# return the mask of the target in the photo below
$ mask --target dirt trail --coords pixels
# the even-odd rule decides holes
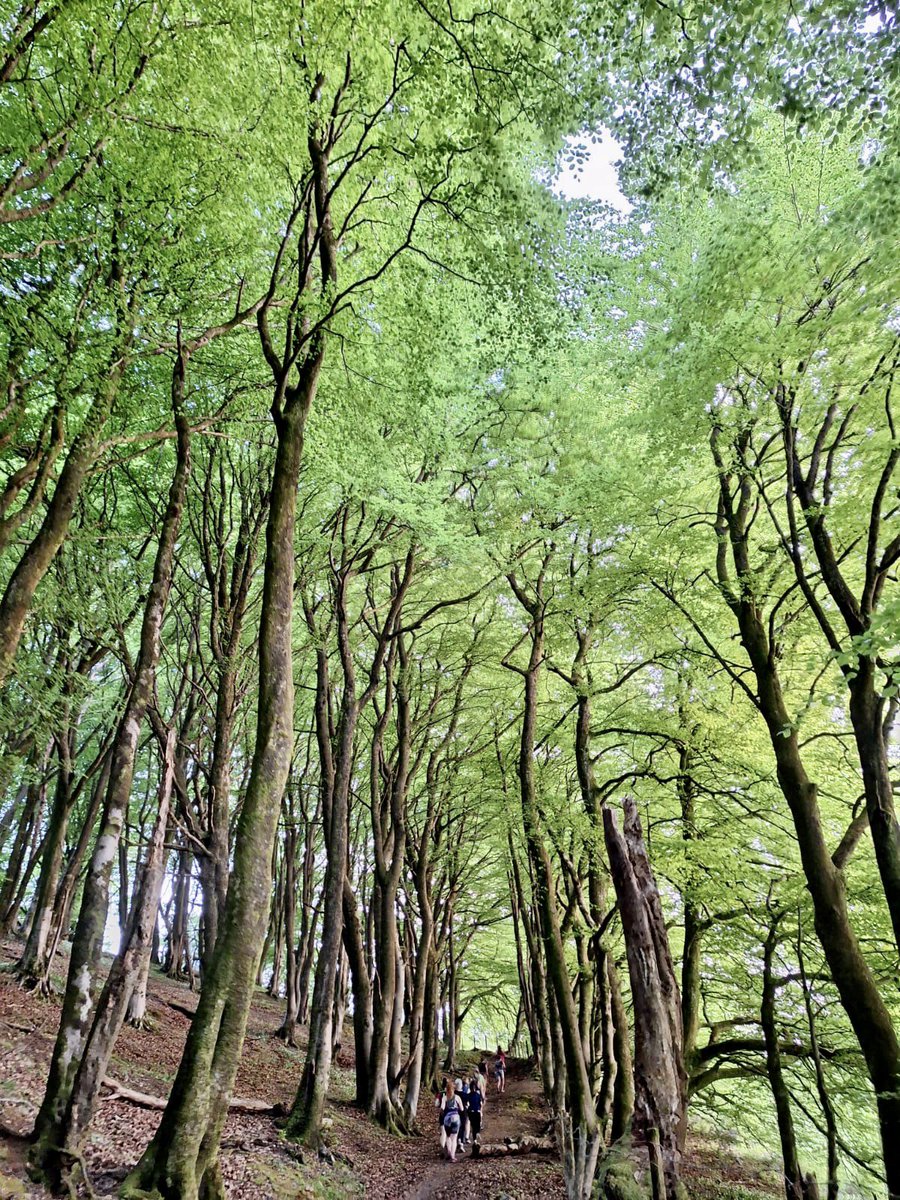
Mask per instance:
[[[351,1103],[354,1079],[351,1032],[347,1030],[346,1047],[334,1065],[329,1111],[333,1125],[328,1137],[338,1159],[334,1163],[287,1146],[270,1115],[231,1113],[224,1131],[221,1162],[230,1200],[297,1200],[328,1195],[363,1200],[502,1200],[562,1200],[564,1193],[559,1163],[536,1155],[472,1161],[467,1153],[452,1164],[441,1159],[436,1114],[426,1093],[420,1113],[421,1135],[401,1138],[387,1134]],[[0,1200],[7,1196],[48,1200],[47,1192],[29,1182],[25,1168],[26,1143],[44,1087],[59,1016],[60,994],[42,1000],[22,990],[8,972],[0,972]],[[152,971],[149,983],[150,1029],[123,1028],[109,1072],[132,1088],[165,1098],[178,1065],[197,996],[186,985]],[[96,1196],[113,1197],[156,1128],[161,1114],[105,1093],[100,1102],[85,1154]],[[289,1049],[271,1035],[283,1015],[283,1003],[256,993],[236,1086],[237,1094],[290,1106],[303,1064],[303,1050]],[[523,1063],[513,1060],[505,1097],[489,1093],[484,1140],[493,1142],[525,1132],[538,1134],[546,1120],[539,1084],[529,1077]],[[0,963],[14,961],[21,949],[18,943],[0,946]],[[56,963],[55,986],[62,989],[66,963],[62,954]]]
[[[470,1146],[452,1163],[440,1158],[439,1135],[436,1119],[432,1147],[433,1164],[427,1166],[420,1180],[403,1194],[402,1200],[457,1200],[461,1195],[470,1200],[499,1200],[502,1196],[514,1200],[521,1196],[564,1196],[558,1163],[545,1160],[540,1156],[512,1156],[494,1159],[472,1159]],[[522,1135],[540,1136],[546,1126],[547,1112],[542,1100],[540,1084],[532,1078],[524,1061],[511,1058],[505,1093],[498,1095],[491,1079],[481,1139],[483,1143],[501,1143],[506,1138]]]

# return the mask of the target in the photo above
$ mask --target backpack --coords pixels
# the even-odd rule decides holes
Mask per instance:
[[[453,1133],[458,1131],[460,1127],[461,1121],[456,1100],[454,1099],[452,1108],[448,1107],[443,1118],[443,1127],[449,1133]]]

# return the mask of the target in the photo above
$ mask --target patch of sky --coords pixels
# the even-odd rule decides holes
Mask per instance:
[[[622,148],[607,128],[601,128],[596,131],[585,131],[568,139],[557,161],[555,175],[548,181],[554,194],[565,200],[583,199],[604,202],[625,215],[631,211],[632,205],[621,190],[618,170],[623,154]]]

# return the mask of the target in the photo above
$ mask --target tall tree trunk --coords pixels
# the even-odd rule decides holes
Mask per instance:
[[[345,582],[340,581],[337,604],[345,674],[344,696],[338,730],[333,789],[326,818],[327,860],[322,896],[323,920],[314,985],[307,1057],[288,1125],[291,1136],[312,1143],[318,1140],[330,1076],[333,1041],[333,1003],[342,944],[344,892],[348,843],[348,810],[353,761],[353,744],[358,711],[343,589]]]
[[[356,899],[349,880],[345,877],[343,888],[343,942],[349,965],[354,1008],[353,1014],[355,1057],[356,1105],[364,1110],[368,1108],[371,1092],[371,1069],[373,1026],[373,1010],[371,982],[369,976]]]
[[[101,770],[93,789],[81,826],[77,842],[67,861],[57,890],[53,916],[51,961],[61,941],[68,931],[81,869],[90,846],[94,827],[108,786],[112,763],[112,755],[106,752]]]
[[[30,847],[37,839],[46,799],[46,780],[42,763],[41,780],[33,780],[27,785],[24,803],[6,869],[3,886],[0,890],[0,934],[5,936],[15,925],[21,906],[23,897],[33,872],[43,853],[44,836],[34,849],[26,866],[26,858]]]
[[[860,656],[855,676],[849,686],[850,698],[849,709],[862,776],[871,836],[880,875],[892,922],[896,946],[900,952],[900,827],[894,803],[894,788],[888,751],[888,731],[886,727],[887,701],[877,692],[875,678],[876,666],[871,658]]]
[[[297,897],[296,892],[296,870],[297,832],[292,813],[287,818],[288,822],[283,839],[284,847],[283,927],[286,965],[285,996],[286,1003],[284,1020],[275,1034],[289,1045],[296,1045],[297,1010],[299,997],[297,976],[299,947],[295,945],[295,924]]]
[[[587,1200],[592,1193],[601,1137],[571,989],[556,903],[556,892],[552,866],[542,834],[538,809],[534,762],[540,673],[544,660],[544,622],[546,601],[542,590],[547,563],[545,558],[531,596],[512,574],[508,578],[517,599],[528,615],[531,646],[527,669],[516,668],[523,677],[525,691],[518,766],[521,806],[526,843],[534,874],[537,905],[549,979],[558,1019],[554,1032],[561,1039],[568,1089],[568,1111],[563,1119],[564,1163],[570,1197]]]
[[[611,955],[606,963],[610,990],[610,999],[614,1029],[614,1051],[616,1062],[616,1072],[614,1090],[612,1122],[610,1136],[612,1141],[617,1141],[630,1133],[634,1117],[635,1097],[634,1073],[628,1016],[615,963]]]
[[[837,1117],[827,1086],[816,1026],[811,990],[806,971],[803,947],[803,936],[801,924],[798,916],[797,947],[798,959],[809,1033],[818,1094],[825,1124],[827,1148],[827,1200],[837,1200],[839,1191],[838,1168],[839,1164],[838,1151],[838,1132]]]
[[[635,1130],[650,1144],[651,1130],[657,1133],[667,1200],[678,1200],[679,1172],[686,1100],[686,1079],[683,1063],[680,1000],[656,887],[646,855],[637,810],[632,798],[625,798],[625,836],[618,830],[612,809],[603,810],[607,852],[620,911],[627,952],[635,1021]]]
[[[126,354],[117,354],[102,388],[85,417],[82,428],[69,450],[38,531],[23,553],[10,577],[0,602],[0,688],[5,683],[11,671],[34,595],[66,538],[74,509],[84,483],[95,461],[100,445],[100,435],[109,417],[127,362]]]
[[[797,730],[784,699],[774,646],[770,645],[765,617],[747,583],[752,577],[748,536],[751,509],[751,479],[742,476],[733,495],[732,476],[723,459],[715,430],[710,441],[719,476],[717,578],[722,592],[734,615],[757,683],[756,703],[768,729],[780,787],[793,817],[803,870],[813,903],[815,927],[837,989],[860,1046],[876,1096],[886,1177],[890,1196],[900,1198],[900,1045],[891,1015],[861,949],[849,917],[843,876],[828,852],[819,809],[817,785],[809,778],[801,753]],[[729,546],[735,571],[742,584],[736,593],[730,579],[727,556]]]
[[[59,762],[53,800],[44,837],[41,868],[33,904],[33,916],[27,940],[16,969],[19,977],[28,987],[35,988],[46,996],[50,990],[50,970],[55,944],[52,934],[52,925],[67,828],[72,804],[72,739],[69,728],[64,728],[57,740]]]
[[[420,847],[416,873],[416,886],[419,902],[421,925],[417,948],[413,982],[413,992],[409,1024],[409,1065],[407,1071],[407,1083],[404,1099],[404,1113],[407,1125],[412,1125],[416,1119],[426,1057],[426,1026],[427,988],[432,952],[434,917],[427,877],[428,865],[426,845],[424,853]]]
[[[45,1095],[36,1121],[32,1157],[33,1166],[58,1179],[62,1165],[60,1158],[63,1125],[79,1063],[85,1047],[100,981],[97,968],[100,962],[109,901],[109,882],[128,808],[141,726],[155,690],[156,670],[161,651],[162,627],[173,574],[175,552],[190,468],[190,439],[184,404],[187,356],[179,350],[173,374],[173,405],[177,434],[176,466],[170,488],[142,623],[140,642],[131,690],[119,725],[111,755],[111,766],[100,829],[85,883],[72,950],[59,1030],[54,1048]]]
[[[177,852],[177,865],[175,877],[173,900],[173,910],[166,961],[166,972],[169,977],[175,979],[192,979],[190,939],[188,924],[193,865],[193,855],[183,840]]]
[[[63,1149],[74,1157],[80,1155],[81,1146],[93,1116],[100,1089],[132,996],[142,980],[146,978],[164,873],[165,859],[164,841],[168,823],[174,775],[175,733],[171,729],[166,745],[160,778],[158,811],[139,885],[120,950],[114,961],[103,989],[75,1079],[66,1114],[60,1129]]]
[[[293,716],[294,698],[292,646],[296,496],[306,419],[315,394],[325,346],[319,341],[302,363],[298,384],[288,387],[288,366],[279,370],[273,412],[278,436],[267,527],[262,609],[260,618],[257,723],[253,760],[235,837],[234,866],[221,926],[176,1078],[158,1130],[126,1183],[126,1188],[156,1191],[167,1200],[214,1200],[225,1197],[218,1161],[218,1147],[238,1065],[270,909],[273,854],[280,810],[293,750]],[[260,329],[269,362],[275,360],[263,311],[259,314]]]
[[[761,1007],[761,1024],[765,1042],[767,1075],[775,1107],[783,1165],[783,1177],[786,1200],[803,1200],[804,1194],[802,1173],[800,1168],[789,1093],[783,1075],[776,1019],[776,986],[773,976],[773,961],[778,942],[778,919],[772,919],[764,946],[764,968]]]

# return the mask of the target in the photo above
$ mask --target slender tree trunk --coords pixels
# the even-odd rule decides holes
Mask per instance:
[[[818,1094],[824,1118],[827,1147],[827,1192],[828,1200],[837,1200],[839,1190],[838,1169],[839,1165],[838,1150],[838,1130],[836,1113],[827,1087],[816,1027],[812,997],[805,966],[803,947],[803,935],[798,916],[797,951],[807,1019]]]
[[[422,1084],[426,1045],[426,1006],[429,966],[432,953],[434,918],[429,896],[416,876],[421,918],[421,929],[418,943],[413,983],[413,993],[409,1025],[409,1053],[410,1059],[407,1075],[407,1083],[404,1099],[404,1112],[407,1125],[415,1123]]]
[[[203,969],[208,969],[218,937],[221,916],[225,908],[229,871],[229,815],[231,748],[235,704],[236,684],[235,671],[230,657],[220,671],[216,698],[215,731],[209,782],[208,813],[209,827],[207,837],[208,859],[205,864],[203,903],[204,940]]]
[[[193,855],[183,841],[177,853],[177,866],[175,878],[173,901],[173,910],[166,961],[166,972],[169,977],[175,979],[191,978],[190,955],[191,955],[188,922],[193,865]]]
[[[57,891],[54,908],[52,935],[52,957],[69,929],[70,921],[81,869],[90,846],[96,820],[108,787],[112,763],[111,754],[107,753],[89,801],[76,844],[66,864]]]
[[[78,1066],[85,1047],[100,981],[97,968],[100,963],[108,908],[110,879],[123,826],[126,820],[141,726],[155,690],[156,668],[160,657],[162,627],[173,574],[175,549],[190,469],[189,431],[183,408],[186,359],[180,351],[173,375],[173,402],[177,432],[177,455],[142,624],[140,643],[131,691],[112,748],[110,776],[100,830],[86,880],[72,950],[60,1025],[55,1045],[44,1099],[36,1121],[32,1162],[35,1169],[48,1171],[52,1179],[60,1175],[61,1133]]]
[[[322,896],[323,922],[315,976],[307,1058],[288,1126],[291,1135],[311,1143],[318,1140],[330,1076],[333,1038],[333,1003],[342,942],[344,892],[348,839],[348,812],[357,708],[351,675],[345,681],[344,696],[337,741],[335,780],[327,826],[327,862]],[[344,615],[342,636],[346,640],[346,619]],[[338,601],[339,609],[345,607],[342,595]]]
[[[145,984],[164,873],[165,858],[164,843],[168,822],[174,775],[175,735],[171,729],[166,745],[160,781],[158,814],[143,867],[141,880],[119,953],[114,961],[100,998],[75,1079],[67,1111],[60,1129],[64,1150],[77,1156],[94,1113],[99,1092],[131,999],[142,979]]]
[[[368,1108],[371,1094],[371,1064],[373,1031],[373,1009],[372,994],[355,895],[349,881],[345,876],[343,888],[343,942],[349,965],[354,1008],[353,1015],[355,1053],[356,1105],[364,1110]]]
[[[15,925],[21,906],[25,890],[37,863],[42,858],[44,843],[43,837],[25,867],[26,855],[38,832],[46,797],[46,781],[28,783],[26,797],[8,862],[0,897],[0,932],[5,936]]]
[[[568,1111],[561,1115],[564,1134],[564,1167],[570,1196],[587,1199],[592,1192],[601,1139],[600,1132],[571,989],[556,903],[556,893],[552,866],[542,834],[538,810],[534,761],[540,672],[544,659],[544,625],[545,601],[542,591],[546,561],[537,579],[533,596],[529,596],[512,574],[508,579],[519,602],[529,615],[531,648],[527,668],[519,671],[524,681],[525,694],[518,767],[522,816],[527,847],[534,874],[537,905],[549,979],[558,1018],[554,1032],[561,1040],[568,1088]]]
[[[71,805],[72,779],[69,730],[65,728],[60,737],[66,741],[66,748],[60,752],[55,790],[44,838],[41,866],[33,908],[33,915],[27,941],[16,969],[19,977],[28,987],[35,988],[46,996],[50,990],[50,970],[55,945],[52,935],[52,924],[58,884]]]
[[[0,602],[0,688],[5,683],[11,671],[35,592],[46,574],[67,535],[73,512],[85,480],[94,463],[99,447],[99,435],[108,419],[127,362],[123,354],[114,364],[100,394],[93,403],[84,420],[83,428],[72,444],[64,463],[38,532],[26,548],[9,579]]]
[[[22,786],[8,814],[10,823],[17,817],[15,833],[7,862],[2,885],[0,885],[0,935],[6,936],[15,920],[15,912],[12,908],[12,902],[17,890],[24,857],[34,826],[38,789],[32,781]]]
[[[405,1120],[402,1114],[402,1107],[400,1091],[405,1071],[403,1060],[402,1033],[406,1020],[406,1001],[407,979],[403,955],[402,941],[398,933],[395,946],[395,988],[393,1010],[390,1028],[389,1053],[387,1072],[389,1087],[389,1097],[394,1112],[399,1113],[398,1124],[405,1131]]]
[[[773,961],[778,942],[778,920],[772,919],[764,947],[764,967],[761,1009],[761,1024],[765,1042],[767,1075],[775,1107],[783,1165],[783,1177],[786,1200],[803,1200],[803,1179],[799,1162],[789,1093],[783,1075],[776,1019],[776,986],[773,976]]]
[[[618,976],[618,970],[611,955],[607,963],[607,967],[614,1032],[614,1050],[616,1066],[611,1133],[611,1140],[615,1142],[630,1134],[634,1117],[635,1103],[634,1075],[628,1015],[624,1001]]]

